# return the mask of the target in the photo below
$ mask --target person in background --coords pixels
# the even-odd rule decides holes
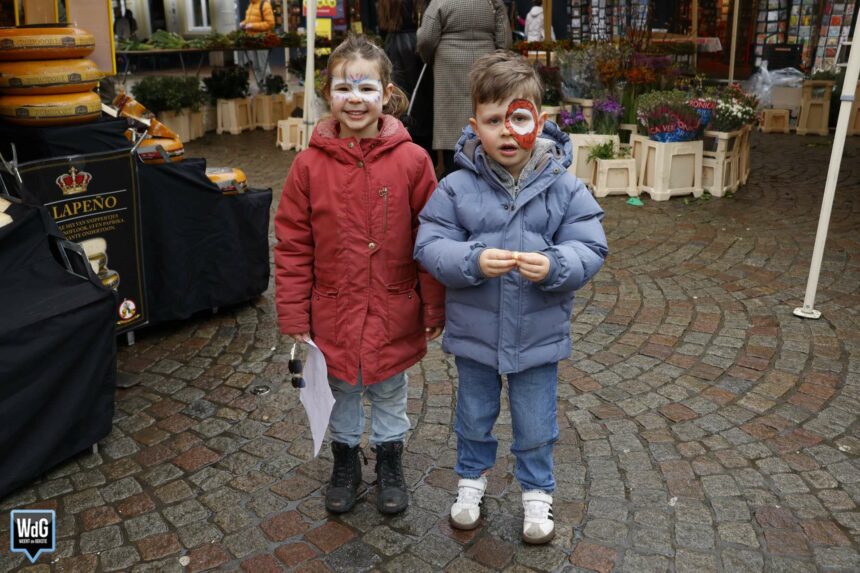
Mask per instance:
[[[556,406],[558,362],[571,356],[571,317],[574,293],[598,272],[609,250],[602,225],[603,211],[582,182],[565,170],[571,163],[571,139],[540,112],[543,89],[534,67],[521,56],[503,50],[477,59],[470,75],[474,114],[457,147],[456,161],[463,168],[443,179],[421,213],[415,250],[416,260],[446,286],[446,327],[442,350],[454,355],[458,373],[456,415],[458,496],[450,511],[451,526],[468,531],[479,526],[481,502],[487,485],[486,474],[496,462],[498,440],[491,434],[501,408],[502,376],[506,374],[513,438],[510,450],[516,459],[515,476],[521,486],[524,517],[521,538],[528,544],[543,544],[553,539],[553,445],[559,437]]]
[[[542,0],[532,0],[532,6],[526,17],[524,28],[526,36],[526,40],[530,42],[535,41],[543,41],[545,38],[545,18],[542,6]],[[555,35],[551,28],[552,38],[555,41]]]
[[[252,33],[262,33],[272,31],[275,26],[275,19],[270,0],[250,0],[244,19],[238,24],[241,30]],[[252,65],[258,90],[270,71],[268,63],[269,50],[245,50],[246,62]]]
[[[472,113],[468,76],[473,64],[478,58],[499,48],[509,48],[512,41],[508,15],[502,0],[432,0],[425,11],[417,33],[417,50],[424,61],[433,66],[434,84],[433,148],[442,151],[446,175],[454,171],[454,148]]]
[[[404,511],[409,501],[402,463],[405,437],[411,426],[407,414],[408,382],[405,371],[425,355],[428,341],[440,336],[444,323],[444,288],[411,258],[419,213],[437,185],[433,165],[426,153],[413,142],[397,117],[405,111],[409,98],[391,82],[391,64],[383,50],[363,36],[350,35],[329,57],[323,92],[331,107],[332,118],[321,121],[313,131],[309,147],[295,157],[286,180],[275,220],[275,297],[280,332],[305,342],[311,337],[323,353],[335,402],[329,424],[334,460],[331,478],[325,496],[325,508],[332,513],[344,513],[353,508],[362,474],[358,455],[365,424],[363,397],[369,398],[371,426],[369,441],[376,452],[377,510],[388,515]]]
[[[426,0],[378,0],[377,9],[379,28],[384,35],[384,49],[393,66],[392,82],[411,97],[415,89],[424,64],[416,53],[416,32]],[[432,70],[428,69],[421,79],[410,116],[401,118],[407,126],[413,141],[424,148],[432,156],[432,107],[433,85]]]

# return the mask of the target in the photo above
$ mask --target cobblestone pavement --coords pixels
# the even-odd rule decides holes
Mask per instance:
[[[372,463],[364,468],[367,492],[351,514],[330,519],[322,507],[322,490],[329,473],[330,454],[310,461],[311,440],[296,392],[285,381],[288,344],[277,335],[271,290],[255,302],[140,332],[136,346],[119,348],[119,368],[140,378],[139,385],[119,392],[114,430],[97,455],[81,454],[0,503],[0,571],[168,571],[217,569],[252,571],[538,571],[857,571],[860,567],[860,443],[857,419],[860,408],[860,139],[848,141],[818,297],[819,321],[797,320],[790,311],[802,301],[830,148],[827,138],[755,135],[751,182],[734,198],[686,203],[683,198],[632,208],[620,197],[603,199],[611,257],[596,279],[577,296],[573,358],[560,366],[556,509],[558,536],[548,547],[524,547],[518,539],[522,510],[512,472],[510,416],[505,408],[498,423],[502,456],[491,476],[483,526],[470,534],[450,530],[446,516],[455,485],[452,410],[456,384],[454,363],[434,343],[426,359],[410,370],[409,412],[414,425],[405,459],[413,504],[401,517],[383,517],[375,511]],[[275,150],[271,131],[236,136],[211,136],[187,146],[190,156],[208,156],[211,165],[242,166],[254,185],[280,188],[292,154]],[[52,507],[58,514],[57,550],[33,567],[8,551],[9,508]],[[271,393],[259,397],[248,391],[257,385],[271,385]]]

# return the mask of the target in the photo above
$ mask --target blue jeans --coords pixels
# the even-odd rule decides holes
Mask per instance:
[[[365,392],[368,396],[371,406],[371,434],[369,440],[372,445],[393,441],[403,441],[411,425],[406,412],[408,395],[407,390],[408,382],[405,371],[386,380],[367,386],[363,386],[360,372],[357,385],[353,385],[333,377],[328,378],[335,401],[330,419],[329,429],[332,440],[354,447],[360,443],[365,424],[365,416],[362,397]]]
[[[557,363],[550,363],[507,376],[509,401],[512,420],[513,440],[511,451],[516,458],[515,475],[523,491],[540,490],[549,493],[556,489],[553,474],[553,444],[558,440],[559,434],[556,413]],[[466,358],[456,357],[459,380],[455,427],[458,438],[456,472],[462,478],[475,479],[494,466],[498,442],[491,431],[499,415],[502,380],[496,369]]]

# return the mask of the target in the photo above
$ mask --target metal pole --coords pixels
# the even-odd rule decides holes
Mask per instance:
[[[730,52],[729,75],[729,79],[728,77],[729,84],[733,83],[734,79],[735,60],[739,11],[739,0],[734,0],[732,33],[732,38]]]
[[[860,40],[860,24],[855,28],[841,96],[840,109],[832,149],[821,209],[803,307],[794,309],[793,313],[799,317],[816,319],[821,317],[821,312],[814,309],[815,299],[836,187],[841,164],[851,109],[856,96],[858,76],[860,72],[860,49],[856,48]]]
[[[314,122],[314,114],[311,108],[313,104],[315,96],[315,68],[314,64],[315,54],[315,31],[317,8],[317,0],[307,0],[306,33],[307,44],[306,55],[306,64],[304,88],[303,113],[303,122],[304,128],[303,145],[304,149],[308,146]]]
[[[697,43],[698,35],[698,0],[692,0],[691,15],[692,20],[691,25],[691,32],[693,40],[694,51],[692,56],[693,70],[695,74],[697,70],[697,59],[698,47]]]
[[[544,29],[544,41],[548,42],[552,40],[552,4],[552,0],[543,0]],[[549,54],[547,54],[548,66],[549,64]]]

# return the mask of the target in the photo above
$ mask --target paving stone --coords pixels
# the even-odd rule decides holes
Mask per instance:
[[[113,525],[99,529],[85,532],[80,535],[80,549],[82,553],[98,553],[113,548],[118,547],[122,545],[122,535],[118,526]]]
[[[135,548],[125,546],[111,549],[105,551],[100,554],[100,559],[103,571],[128,570],[131,566],[140,561],[140,556]]]
[[[127,520],[123,524],[129,539],[133,541],[139,540],[156,534],[168,532],[168,527],[161,515],[157,512],[152,512]]]
[[[381,562],[381,558],[367,545],[359,541],[354,541],[343,546],[325,559],[325,563],[334,571],[344,573],[369,571]]]
[[[715,556],[708,554],[691,551],[684,549],[679,549],[675,557],[675,571],[678,573],[714,573],[718,571],[717,560]]]
[[[745,523],[724,523],[718,525],[718,533],[720,538],[723,543],[729,543],[745,545],[749,547],[758,547],[759,545],[755,532],[749,524]]]

